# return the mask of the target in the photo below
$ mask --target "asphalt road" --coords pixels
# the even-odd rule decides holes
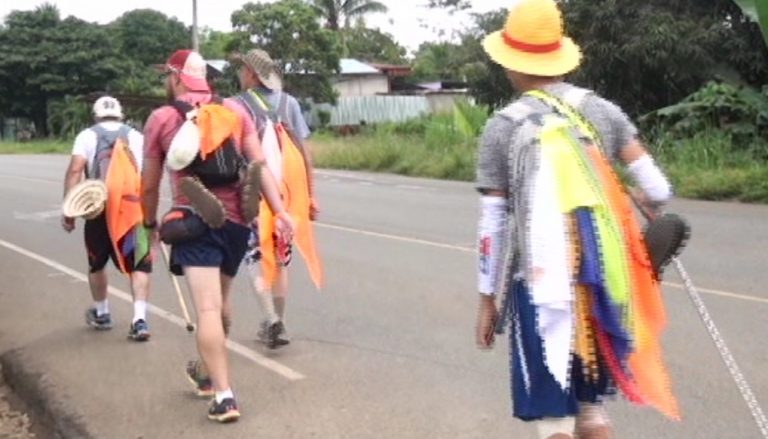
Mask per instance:
[[[96,438],[124,438],[485,438],[533,437],[531,428],[510,418],[506,337],[489,353],[479,352],[473,345],[473,326],[476,309],[474,241],[477,198],[469,184],[320,170],[317,180],[322,218],[316,229],[328,280],[322,293],[313,290],[301,262],[294,265],[287,323],[294,340],[290,347],[272,354],[253,341],[260,318],[255,298],[241,275],[236,286],[235,323],[230,347],[234,386],[244,416],[236,425],[215,426],[205,418],[206,402],[194,399],[183,375],[184,363],[195,355],[193,337],[184,332],[180,309],[166,274],[158,270],[152,280],[151,342],[134,345],[125,339],[131,313],[127,282],[113,271],[111,300],[116,329],[104,334],[85,329],[82,311],[91,304],[84,276],[87,270],[82,240],[82,224],[69,236],[57,224],[66,156],[1,156],[0,167],[0,352],[18,348],[27,366],[39,375],[61,406],[78,415]],[[670,209],[689,218],[695,235],[682,258],[760,402],[768,407],[768,318],[768,206],[676,200]],[[609,405],[620,438],[757,438],[761,436],[678,279],[671,268],[666,276],[665,297],[671,320],[664,340],[675,391],[682,403],[683,422],[671,422],[654,412],[618,401]]]

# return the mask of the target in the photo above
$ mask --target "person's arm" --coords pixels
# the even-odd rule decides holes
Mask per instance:
[[[148,119],[145,125],[144,131],[143,154],[141,185],[142,194],[141,199],[142,213],[144,218],[143,222],[145,226],[156,226],[159,201],[159,193],[163,170],[164,155],[161,143],[161,125],[156,113],[153,113]]]
[[[84,175],[88,164],[88,150],[91,146],[95,147],[95,134],[90,131],[84,131],[77,136],[74,143],[71,158],[64,176],[63,189],[63,197],[64,199],[73,187],[82,181]],[[70,232],[75,229],[75,219],[62,215],[61,223],[62,227],[65,231]]]
[[[305,164],[306,175],[310,200],[310,219],[315,221],[319,213],[319,207],[315,195],[313,158],[311,151],[311,146],[308,140],[311,135],[311,131],[301,110],[301,106],[295,98],[289,96],[288,110],[290,124],[289,131],[301,153]]]
[[[668,180],[651,155],[638,139],[634,138],[620,150],[619,155],[620,159],[626,166],[629,173],[641,192],[633,194],[641,204],[653,210],[657,208],[669,200],[672,195],[672,187]]]
[[[477,188],[481,195],[478,231],[477,291],[479,292],[479,304],[476,331],[476,343],[482,350],[493,347],[495,322],[498,315],[496,304],[496,294],[499,288],[499,273],[504,269],[502,259],[503,243],[508,216],[508,158],[509,145],[513,134],[509,120],[497,116],[490,120],[484,131],[478,151],[477,174]]]

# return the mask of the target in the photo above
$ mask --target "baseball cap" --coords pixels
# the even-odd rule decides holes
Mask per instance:
[[[191,50],[185,49],[176,51],[167,61],[165,67],[166,69],[178,74],[182,82],[189,91],[209,92],[210,90],[207,80],[207,64],[200,54]]]
[[[123,118],[123,114],[121,106],[118,100],[110,96],[103,96],[96,100],[93,106],[93,113],[96,118],[105,118],[109,117],[121,119]]]

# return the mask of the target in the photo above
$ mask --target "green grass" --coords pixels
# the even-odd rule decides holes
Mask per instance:
[[[361,134],[347,137],[336,137],[330,134],[322,134],[313,139],[316,166],[326,168],[373,171],[432,178],[470,181],[475,178],[476,142],[460,136],[447,125],[427,123],[407,127],[387,126],[371,129]],[[736,145],[724,134],[712,131],[702,133],[692,139],[679,140],[661,139],[653,143],[652,150],[672,182],[677,196],[696,199],[768,203],[768,152],[763,144]]]
[[[40,140],[42,141],[20,142],[10,142],[0,141],[0,154],[65,154],[70,152],[72,147],[72,143],[58,140]]]
[[[312,139],[314,161],[316,167],[351,170],[362,170],[439,179],[471,181],[475,174],[475,158],[474,147],[471,142],[456,143],[447,139],[442,143],[430,143],[422,136],[403,134],[390,134],[378,132],[340,138],[325,134],[317,136]],[[432,136],[449,136],[445,133]]]

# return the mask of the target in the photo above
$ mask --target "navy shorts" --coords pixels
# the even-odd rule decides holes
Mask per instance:
[[[248,247],[248,241],[250,233],[250,229],[243,225],[227,221],[223,227],[215,229],[209,227],[202,236],[193,240],[172,246],[171,257],[171,271],[176,275],[183,275],[183,267],[218,267],[224,275],[235,277]]]

